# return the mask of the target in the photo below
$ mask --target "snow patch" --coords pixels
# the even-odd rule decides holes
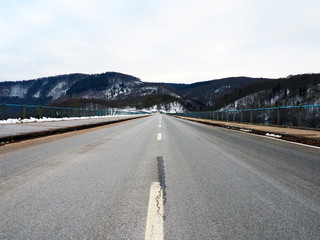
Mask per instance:
[[[38,92],[33,95],[33,98],[39,98],[40,96],[40,89]]]
[[[279,135],[271,133],[266,133],[265,135],[270,137],[281,138],[282,136],[283,135]]]
[[[252,132],[252,130],[248,129],[244,129],[242,128],[238,130],[246,132]]]
[[[28,87],[24,87],[20,84],[17,84],[15,85],[11,88],[9,93],[9,97],[18,97],[22,98],[26,96],[28,89]]]
[[[62,95],[66,95],[67,89],[68,91],[67,83],[63,81],[64,82],[60,82],[53,88],[51,90],[47,95],[49,97],[53,97],[53,99],[56,99],[62,96]]]

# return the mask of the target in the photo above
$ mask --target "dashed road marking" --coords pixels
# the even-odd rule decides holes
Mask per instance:
[[[161,128],[161,124],[159,124],[158,127]]]
[[[163,192],[159,182],[154,182],[151,184],[148,210],[146,228],[145,236],[145,240],[163,240],[164,238],[163,224],[164,222],[163,216],[164,212],[163,203]]]
[[[158,141],[162,140],[162,134],[160,133],[158,133],[157,138]]]

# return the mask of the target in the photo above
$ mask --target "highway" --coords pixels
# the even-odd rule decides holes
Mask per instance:
[[[320,239],[320,149],[241,132],[209,126],[160,114],[122,123],[0,146],[0,239],[211,239]],[[152,191],[156,196],[152,197]]]

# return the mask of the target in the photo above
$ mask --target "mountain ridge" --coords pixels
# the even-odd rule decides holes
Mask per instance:
[[[281,93],[284,97],[283,103],[291,103],[295,100],[288,101],[288,98],[297,99],[302,103],[311,102],[317,102],[318,90],[311,90],[320,88],[320,74],[302,74],[275,79],[267,78],[233,77],[211,80],[197,82],[189,84],[163,83],[158,83],[144,82],[140,79],[131,75],[115,72],[107,72],[98,74],[90,74],[76,73],[46,77],[30,80],[10,82],[0,82],[0,101],[8,103],[47,105],[68,105],[72,104],[78,106],[94,106],[89,102],[106,106],[114,106],[118,105],[121,107],[129,106],[139,108],[145,107],[153,104],[158,106],[173,103],[178,103],[189,111],[197,111],[216,110],[228,106],[245,108],[245,102],[248,107],[269,105],[276,102],[272,101],[263,103],[263,99],[275,99],[275,93]],[[243,104],[232,104],[250,94],[255,94],[253,102],[246,101],[242,101]],[[308,91],[308,98],[301,98]],[[300,98],[295,97],[300,94]]]

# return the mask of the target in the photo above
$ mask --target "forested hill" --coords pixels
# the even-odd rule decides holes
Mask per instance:
[[[235,77],[206,81],[198,82],[190,84],[157,83],[143,82],[138,78],[130,75],[114,72],[108,72],[99,74],[83,74],[77,73],[41,78],[33,80],[10,82],[0,82],[0,102],[12,103],[42,105],[48,104],[53,105],[66,105],[71,107],[86,106],[94,106],[91,104],[104,104],[105,106],[122,107],[130,106],[138,108],[149,107],[153,105],[161,105],[180,104],[190,111],[202,111],[219,109],[224,107],[231,108],[241,108],[288,105],[320,103],[320,74],[303,74],[276,79],[262,78]]]
[[[227,108],[230,109],[237,109],[278,106],[286,106],[304,104],[320,104],[320,74],[302,74],[300,75],[289,76],[286,78],[281,78],[263,82],[250,84],[239,88],[235,88],[231,93],[226,94],[217,101],[213,109]]]
[[[267,78],[260,78],[238,77],[229,77],[231,78],[226,78],[215,80],[206,81],[193,83],[194,84],[179,84],[165,83],[165,85],[170,87],[180,94],[184,99],[191,101],[195,101],[203,107],[200,108],[205,109],[215,105],[218,100],[226,95],[231,93],[234,89],[243,87],[249,84],[256,83],[258,84],[272,80]]]
[[[166,95],[165,99],[179,100],[181,97],[167,87],[160,84],[142,82],[139,78],[126,74],[114,72],[108,72],[100,74],[69,74],[50,77],[41,78],[33,80],[10,82],[0,82],[0,101],[8,103],[31,104],[64,104],[69,105],[68,101],[79,104],[83,103],[96,102],[97,99],[110,105],[115,106],[118,102],[121,106],[126,105],[141,105],[141,101],[136,99],[143,97],[144,101],[149,101],[151,105],[156,99],[158,104],[160,99],[164,99],[160,96]],[[144,96],[150,96],[146,100]]]

